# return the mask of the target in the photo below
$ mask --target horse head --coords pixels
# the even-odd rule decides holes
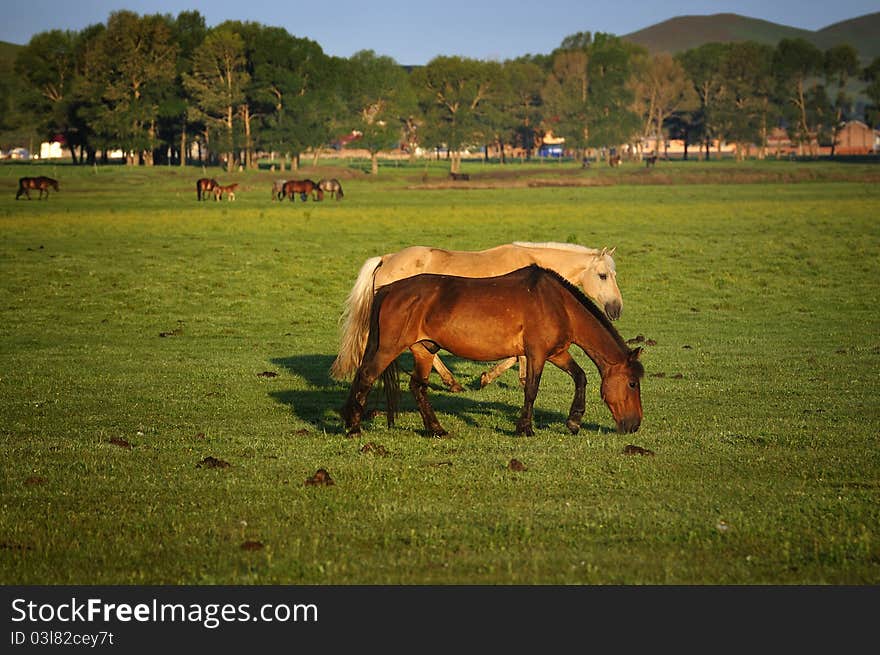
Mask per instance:
[[[623,301],[616,279],[616,267],[612,256],[617,247],[609,249],[604,247],[596,256],[591,257],[591,261],[581,274],[580,285],[586,294],[599,305],[610,319],[615,320],[621,315]]]
[[[644,369],[639,359],[641,348],[636,348],[629,351],[626,359],[621,363],[608,365],[602,373],[601,394],[602,398],[608,406],[617,425],[617,430],[622,433],[632,433],[638,431],[643,415],[640,394],[640,380],[644,374]]]

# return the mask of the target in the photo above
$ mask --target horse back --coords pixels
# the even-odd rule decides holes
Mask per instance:
[[[376,286],[380,287],[403,278],[421,274],[443,274],[462,277],[479,278],[502,275],[536,262],[534,258],[527,250],[506,244],[481,251],[460,251],[422,246],[412,246],[383,257],[382,264],[376,275]]]
[[[399,352],[420,341],[430,341],[463,358],[481,361],[500,359],[513,355],[521,355],[534,348],[548,352],[554,351],[566,343],[570,333],[568,315],[564,308],[563,294],[567,293],[560,282],[538,267],[528,267],[500,276],[477,278],[432,274],[423,274],[402,279],[380,289],[375,296],[373,321],[382,341],[380,347]]]

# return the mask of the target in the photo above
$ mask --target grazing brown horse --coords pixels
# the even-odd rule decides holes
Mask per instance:
[[[282,192],[283,196],[288,197],[291,201],[295,201],[295,195],[299,194],[302,201],[305,202],[310,194],[313,196],[313,200],[319,200],[323,198],[323,191],[320,191],[315,182],[309,179],[303,180],[290,180],[284,183],[282,187]]]
[[[44,192],[47,200],[49,196],[49,187],[53,188],[56,192],[59,190],[58,181],[48,177],[41,176],[37,177],[23,177],[19,179],[19,187],[16,196],[17,201],[23,193],[30,201],[29,189],[35,189],[40,191],[38,199],[42,199]]]
[[[218,184],[217,180],[210,178],[201,178],[196,182],[197,194],[197,200],[207,200],[214,189]]]
[[[322,192],[330,193],[330,197],[334,197],[338,201],[344,197],[344,193],[340,183],[336,178],[326,179],[327,178],[319,180],[318,187]]]
[[[224,193],[226,193],[228,201],[233,201],[235,198],[235,192],[239,186],[238,182],[232,184],[223,186],[223,185],[216,184],[212,190],[214,195],[215,201],[221,201]]]
[[[566,425],[573,434],[578,432],[585,409],[586,374],[567,351],[572,343],[580,347],[596,365],[601,377],[601,396],[609,408],[620,432],[636,432],[642,420],[640,381],[645,372],[639,360],[640,348],[630,349],[601,310],[572,284],[556,273],[533,264],[502,276],[487,278],[466,278],[446,275],[424,274],[402,279],[378,290],[373,304],[367,348],[341,412],[349,435],[358,435],[368,393],[377,378],[383,377],[388,402],[387,417],[389,426],[393,425],[399,391],[396,358],[408,348],[414,356],[414,371],[409,385],[428,433],[439,436],[446,435],[425,395],[435,352],[443,348],[463,358],[481,361],[495,360],[513,355],[525,355],[527,366],[524,405],[515,429],[518,434],[532,435],[533,407],[545,361],[549,361],[571,376],[576,388]]]

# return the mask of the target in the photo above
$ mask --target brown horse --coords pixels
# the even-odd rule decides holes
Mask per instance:
[[[217,180],[210,178],[201,178],[196,182],[197,194],[197,200],[207,200],[214,189],[218,184]]]
[[[427,273],[403,279],[379,289],[373,304],[367,348],[341,412],[349,435],[358,435],[368,393],[378,376],[383,378],[388,403],[387,416],[389,426],[393,425],[399,391],[396,358],[408,348],[413,354],[415,367],[409,383],[428,434],[440,436],[447,434],[438,421],[425,393],[435,353],[442,348],[466,359],[488,361],[514,355],[525,355],[527,368],[524,405],[515,429],[518,434],[532,435],[533,407],[545,361],[549,361],[571,376],[576,388],[566,425],[573,434],[578,432],[585,409],[586,374],[567,351],[572,343],[578,345],[596,365],[601,377],[601,396],[609,408],[620,432],[636,432],[642,420],[640,381],[645,372],[639,360],[640,348],[630,349],[601,310],[572,284],[555,272],[532,265],[501,276],[489,278],[467,278]]]
[[[16,196],[17,201],[23,193],[30,201],[29,189],[35,189],[40,191],[38,199],[42,199],[44,192],[47,200],[49,196],[49,187],[53,188],[57,192],[59,189],[58,181],[48,177],[41,176],[37,177],[23,177],[19,179],[19,187]]]
[[[228,201],[233,201],[235,198],[235,192],[239,186],[238,182],[228,185],[222,185],[216,184],[212,190],[214,195],[215,201],[221,201],[224,193],[226,193]]]
[[[284,183],[282,187],[282,192],[283,196],[288,197],[291,201],[295,201],[295,195],[299,194],[302,201],[305,202],[310,194],[314,200],[319,200],[323,199],[323,192],[318,187],[315,182],[309,179],[303,180],[290,180]]]

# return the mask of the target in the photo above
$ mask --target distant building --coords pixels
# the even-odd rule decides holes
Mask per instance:
[[[878,144],[880,144],[880,132],[871,128],[861,121],[853,120],[844,124],[837,134],[835,149],[835,154],[844,155],[866,155],[878,152]]]

